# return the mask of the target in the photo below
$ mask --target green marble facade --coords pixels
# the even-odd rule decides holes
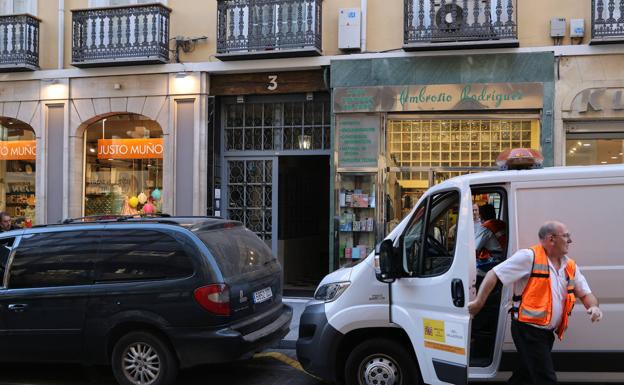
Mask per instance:
[[[416,85],[465,83],[510,83],[539,82],[544,84],[543,107],[541,121],[541,149],[545,159],[544,166],[552,166],[554,162],[553,145],[553,116],[555,83],[554,54],[547,52],[537,53],[517,53],[458,55],[444,55],[424,57],[367,59],[355,60],[332,60],[331,65],[330,87]]]

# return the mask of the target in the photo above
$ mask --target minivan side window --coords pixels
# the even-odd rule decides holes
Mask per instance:
[[[123,230],[110,230],[103,236],[96,266],[96,281],[123,281],[180,278],[192,275],[193,271],[192,263],[183,246],[171,236],[163,232],[153,230],[135,229],[125,229]]]
[[[4,287],[4,282],[5,274],[9,260],[9,258],[13,244],[15,238],[4,238],[0,240],[0,287]]]
[[[14,255],[10,268],[8,287],[12,289],[82,285],[93,283],[93,261],[96,254],[98,231],[76,231],[48,232],[23,235]]]
[[[411,272],[412,276],[426,277],[440,275],[446,272],[451,267],[454,257],[458,212],[459,214],[460,197],[458,191],[450,191],[437,194],[429,198],[415,212],[416,217],[406,233],[404,240],[404,251],[407,263],[406,270]],[[427,206],[426,215],[422,214]]]

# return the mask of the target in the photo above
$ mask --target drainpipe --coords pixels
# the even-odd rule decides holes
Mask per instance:
[[[59,0],[58,5],[58,69],[64,69],[64,47],[65,49],[64,40],[65,13],[65,0]]]
[[[366,44],[367,28],[367,0],[361,0],[361,52],[366,52],[367,50]]]

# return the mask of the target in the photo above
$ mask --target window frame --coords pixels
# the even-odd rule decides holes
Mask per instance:
[[[507,242],[503,249],[503,255],[506,260],[508,255],[510,242],[509,233],[510,235],[509,206],[507,190],[504,185],[496,184],[498,185],[479,185],[471,186],[471,197],[481,194],[498,194],[500,198],[500,210],[497,214],[497,219],[498,219],[506,223],[507,237]],[[476,257],[476,249],[475,252],[475,259]]]
[[[29,14],[33,16],[37,16],[38,6],[38,0],[28,0],[28,9],[26,12],[22,12],[16,13],[15,10],[15,0],[0,0],[0,11],[6,3],[9,10],[5,13],[6,12],[0,12],[0,15],[3,16],[19,14],[25,14],[23,13]]]
[[[403,267],[406,272],[408,277],[417,278],[427,278],[440,276],[447,273],[453,265],[457,250],[456,244],[454,245],[452,253],[453,260],[446,270],[442,272],[433,274],[423,274],[425,246],[427,241],[427,235],[430,230],[432,209],[440,200],[433,201],[434,197],[444,196],[449,193],[455,193],[460,210],[462,201],[462,191],[456,187],[433,192],[418,206],[414,212],[414,216],[410,221],[404,232],[401,236],[400,245],[401,252],[403,255]],[[408,266],[407,259],[405,252],[405,236],[414,224],[416,219],[415,215],[423,204],[425,205],[424,224],[419,237],[420,245],[416,259],[418,270],[413,270],[414,265]],[[460,225],[458,215],[457,229]]]

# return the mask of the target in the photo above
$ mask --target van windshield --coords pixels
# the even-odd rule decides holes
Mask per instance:
[[[237,228],[202,231],[194,231],[195,233],[206,246],[214,257],[220,268],[224,278],[228,278],[246,274],[269,268],[271,264],[277,261],[270,250],[262,240],[257,237],[254,233],[243,227],[235,227]]]

